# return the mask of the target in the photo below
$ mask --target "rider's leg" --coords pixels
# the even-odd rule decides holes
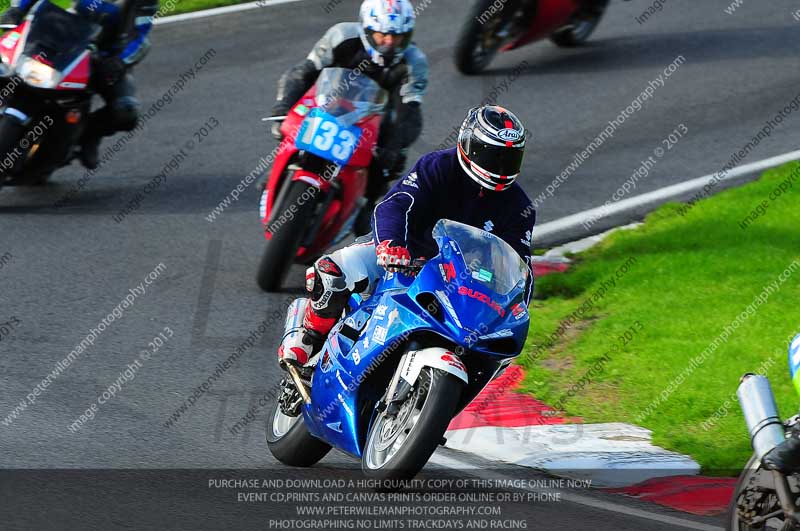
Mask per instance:
[[[377,264],[374,244],[370,236],[358,240],[353,244],[321,258],[308,271],[306,277],[306,288],[311,293],[310,302],[306,307],[302,328],[289,333],[283,340],[278,353],[281,361],[307,366],[312,366],[316,364],[315,356],[321,348],[327,335],[341,316],[351,294],[366,292],[373,281],[379,278],[383,271]]]
[[[80,160],[88,169],[95,169],[99,163],[99,145],[102,137],[112,135],[119,131],[130,131],[136,128],[139,115],[140,103],[135,96],[135,85],[131,73],[127,73],[112,85],[97,87],[98,94],[105,100],[105,106],[91,113],[88,120],[87,128],[81,141]]]

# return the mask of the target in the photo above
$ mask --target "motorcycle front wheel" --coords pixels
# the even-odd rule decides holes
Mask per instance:
[[[454,414],[461,396],[463,382],[447,372],[426,366],[421,373],[410,396],[404,401],[396,415],[389,419],[385,412],[379,414],[370,430],[362,457],[362,471],[369,478],[384,481],[399,481],[411,479],[422,469],[438,446]]]
[[[25,129],[21,123],[15,119],[2,116],[0,119],[0,163],[3,163],[0,167],[0,189],[2,189],[4,182],[9,179],[8,170],[5,168],[10,168],[15,165],[13,153],[18,143],[25,131]]]
[[[281,409],[279,402],[275,399],[272,412],[267,420],[265,428],[267,445],[272,455],[280,462],[290,466],[299,467],[309,467],[321,460],[331,450],[331,446],[312,436],[306,426],[301,413],[295,416],[286,415]]]
[[[455,49],[455,63],[458,70],[465,75],[476,75],[486,68],[503,45],[513,40],[518,32],[519,22],[525,15],[525,9],[516,3],[510,5],[505,9],[495,13],[493,5],[497,0],[478,0],[474,5],[467,20],[462,27]]]
[[[726,531],[774,531],[786,529],[784,525],[784,515],[775,488],[774,478],[772,472],[762,468],[756,456],[752,455],[739,477],[729,506],[726,527]],[[794,487],[794,480],[790,477],[790,485]]]
[[[281,201],[275,204],[267,227],[273,226],[271,238],[267,240],[258,269],[256,280],[261,289],[268,292],[279,291],[286,276],[294,261],[303,238],[311,224],[316,205],[315,194],[310,191],[313,187],[302,181],[292,181],[283,185],[289,187],[286,193],[281,195]]]

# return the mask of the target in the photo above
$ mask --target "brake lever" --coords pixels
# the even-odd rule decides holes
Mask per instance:
[[[402,273],[409,276],[415,277],[422,269],[427,262],[426,258],[417,258],[412,261],[408,266],[394,266],[398,272]]]

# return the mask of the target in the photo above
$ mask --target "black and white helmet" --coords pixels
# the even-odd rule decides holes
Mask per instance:
[[[471,109],[460,129],[458,139],[458,159],[464,171],[481,186],[494,191],[502,191],[509,187],[518,177],[522,164],[526,141],[526,130],[518,118],[511,111],[496,105],[487,105]]]

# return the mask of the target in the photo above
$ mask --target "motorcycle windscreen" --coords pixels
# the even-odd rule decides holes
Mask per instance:
[[[340,124],[344,126],[353,125],[366,116],[382,113],[388,100],[388,93],[373,80],[359,71],[345,68],[324,68],[315,83],[316,105],[326,113],[335,117]]]
[[[66,70],[89,46],[92,39],[99,31],[99,26],[88,21],[83,17],[64,10],[46,1],[41,1],[32,12],[33,16],[22,55],[29,58],[34,58],[60,72]]]
[[[435,224],[432,234],[441,248],[449,238],[458,247],[457,251],[466,266],[466,273],[470,279],[484,289],[505,297],[509,296],[513,290],[524,290],[529,273],[529,269],[512,247],[500,238],[490,233],[471,226],[444,219]]]
[[[524,300],[525,290],[529,269],[510,245],[494,235],[480,229],[448,220],[440,220],[432,232],[439,245],[440,254],[437,260],[442,278],[445,282],[445,289],[437,291],[440,300],[448,306],[448,311],[456,316],[457,326],[463,331],[477,331],[481,335],[494,331],[496,327],[516,328],[517,320],[512,314],[515,306]]]

